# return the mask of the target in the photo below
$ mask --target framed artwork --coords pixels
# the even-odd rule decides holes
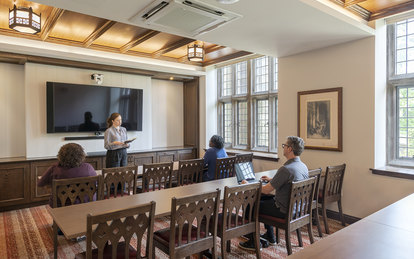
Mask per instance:
[[[310,149],[337,151],[342,151],[342,87],[338,88],[332,88],[298,92],[298,134],[305,142],[305,148]]]

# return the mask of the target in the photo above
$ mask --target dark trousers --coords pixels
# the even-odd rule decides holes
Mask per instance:
[[[284,218],[286,217],[286,214],[280,211],[280,208],[276,207],[273,195],[262,195],[261,197],[259,210],[259,214],[268,215],[273,217]],[[267,225],[266,224],[264,225],[267,231],[267,236],[272,239],[275,239],[274,228],[273,226]]]
[[[273,216],[273,217],[284,218],[286,217],[286,214],[281,212],[280,208],[276,207],[274,199],[274,195],[262,195],[261,197],[259,209],[259,214]],[[275,240],[274,227],[266,224],[264,225],[267,231],[267,236],[271,239]],[[253,234],[250,234],[246,236],[251,240],[253,240]],[[246,214],[247,217],[248,213],[248,208]]]
[[[123,149],[112,150],[108,150],[106,156],[106,168],[118,167],[122,167],[127,166],[127,152],[126,148],[121,148]]]

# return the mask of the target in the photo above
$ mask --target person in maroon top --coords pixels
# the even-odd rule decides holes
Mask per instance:
[[[97,175],[95,169],[89,164],[84,162],[86,155],[83,148],[79,144],[73,143],[69,143],[62,146],[59,151],[57,156],[58,160],[58,163],[48,168],[39,181],[37,185],[40,187],[47,186],[52,186],[53,179],[64,179],[82,177],[93,176]],[[53,204],[53,199],[51,195],[49,202],[50,206],[54,205]]]

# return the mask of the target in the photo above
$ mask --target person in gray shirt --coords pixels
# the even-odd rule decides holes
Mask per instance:
[[[107,120],[107,129],[104,135],[104,146],[107,150],[106,159],[106,166],[107,168],[127,166],[127,148],[129,148],[129,144],[124,143],[127,139],[127,133],[126,128],[121,126],[122,122],[122,116],[118,113],[112,113]]]
[[[308,167],[300,160],[300,156],[304,149],[304,142],[302,138],[295,136],[288,136],[286,143],[282,144],[283,150],[283,155],[288,159],[282,167],[278,169],[277,173],[272,179],[267,176],[264,176],[260,179],[268,183],[262,187],[262,195],[259,209],[259,213],[263,215],[267,215],[280,218],[285,218],[288,212],[290,190],[290,186],[292,182],[304,180],[308,178]],[[272,245],[276,245],[276,241],[274,233],[273,226],[265,225],[267,232],[260,237],[265,239]],[[251,250],[255,250],[255,246],[253,240],[253,235],[250,235],[248,241],[239,243],[239,245],[242,249]],[[275,196],[270,194],[275,190]]]

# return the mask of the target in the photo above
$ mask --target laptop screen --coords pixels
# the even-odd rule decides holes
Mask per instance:
[[[244,163],[239,163],[235,164],[235,169],[236,173],[237,181],[240,182],[243,180],[251,180],[255,179],[255,174],[254,174],[252,162],[242,162]]]

